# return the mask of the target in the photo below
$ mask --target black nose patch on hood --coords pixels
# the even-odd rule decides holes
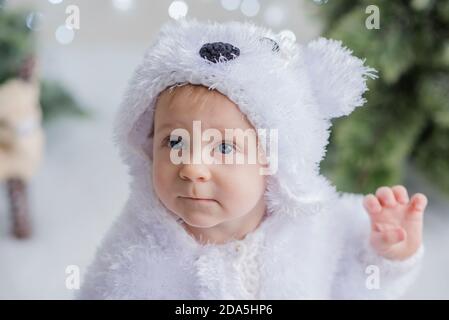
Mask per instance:
[[[199,52],[200,56],[214,63],[220,62],[220,56],[227,60],[231,60],[234,59],[240,55],[240,49],[228,43],[218,42],[212,43],[207,43],[202,46]]]

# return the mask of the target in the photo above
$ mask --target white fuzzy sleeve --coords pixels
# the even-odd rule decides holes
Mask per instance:
[[[115,281],[118,277],[117,272],[114,268],[114,263],[118,260],[120,260],[118,246],[123,246],[124,250],[123,242],[119,235],[119,230],[115,228],[109,230],[107,236],[102,241],[96,252],[93,262],[88,267],[79,292],[75,295],[75,299],[84,300],[111,299],[115,299],[119,298],[116,291],[115,285]]]
[[[127,275],[133,260],[133,252],[138,249],[139,235],[138,229],[128,213],[129,208],[125,207],[121,215],[118,216],[111,227],[107,232],[97,249],[93,262],[88,267],[84,276],[80,291],[75,295],[75,299],[85,300],[110,299],[126,299],[132,297],[133,291],[128,286],[132,286]]]
[[[340,203],[338,212],[335,218],[339,220],[338,224],[343,232],[343,239],[341,253],[333,283],[332,294],[332,299],[393,299],[400,298],[416,278],[419,272],[424,250],[423,246],[412,256],[403,261],[395,261],[386,259],[376,254],[369,242],[370,230],[370,223],[368,215],[363,206],[363,195],[358,194],[342,193],[340,197]]]

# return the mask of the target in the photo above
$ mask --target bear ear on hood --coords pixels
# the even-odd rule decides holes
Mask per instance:
[[[319,105],[319,111],[322,117],[326,119],[335,118],[350,114],[355,108],[363,105],[366,101],[362,96],[364,92],[368,90],[366,83],[367,78],[373,79],[377,78],[376,70],[364,65],[365,60],[362,60],[352,55],[352,51],[342,45],[341,41],[323,38],[322,37],[308,43],[304,49],[304,62],[310,78],[312,89]]]

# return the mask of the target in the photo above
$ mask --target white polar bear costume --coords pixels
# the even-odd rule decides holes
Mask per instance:
[[[297,299],[396,298],[401,296],[417,275],[424,250],[423,246],[411,257],[404,261],[391,261],[378,256],[369,245],[370,221],[362,205],[362,195],[338,193],[326,178],[319,173],[319,164],[325,154],[332,118],[347,115],[365,102],[361,95],[367,90],[366,77],[375,77],[375,70],[365,66],[363,61],[355,57],[337,41],[320,38],[306,45],[294,43],[254,24],[236,22],[218,23],[183,20],[165,23],[135,72],[116,120],[114,136],[132,178],[129,198],[123,211],[105,237],[85,276],[77,298],[84,299]],[[238,106],[255,128],[276,128],[278,132],[278,171],[267,177],[268,185],[265,195],[268,216],[257,229],[242,239],[218,245],[204,245],[197,243],[168,211],[155,194],[152,183],[152,163],[148,154],[153,140],[148,137],[152,127],[155,99],[165,88],[182,83],[198,84],[218,90]],[[221,42],[206,54],[199,54],[203,47]],[[215,60],[211,59],[218,51],[221,57]]]

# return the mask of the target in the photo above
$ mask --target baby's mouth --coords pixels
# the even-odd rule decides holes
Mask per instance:
[[[216,200],[207,198],[202,198],[190,197],[186,197],[180,196],[180,198],[185,200],[194,202],[203,203],[207,203],[216,202]]]

